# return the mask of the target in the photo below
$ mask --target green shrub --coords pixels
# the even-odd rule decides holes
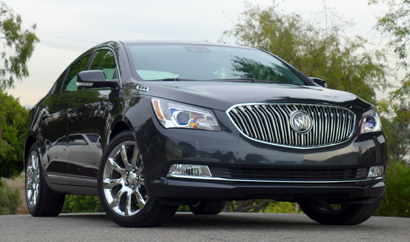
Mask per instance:
[[[16,188],[13,189],[8,186],[4,183],[0,183],[0,215],[15,214],[17,213],[17,210],[21,203],[19,190]]]
[[[262,211],[259,212],[272,213],[302,213],[302,212],[297,203],[287,202],[270,202],[266,208]]]
[[[83,213],[98,212],[102,212],[104,211],[102,207],[100,202],[99,197],[95,196],[72,195],[66,195],[65,200],[65,202],[62,211],[64,213]]]
[[[178,209],[178,212],[190,212],[189,206],[187,205],[180,205]]]
[[[250,199],[252,200],[238,201],[234,201],[228,202],[225,207],[224,211],[229,212],[250,212],[271,213],[301,213],[301,211],[296,203],[286,202],[279,202],[269,199]]]
[[[386,190],[385,195],[381,204],[375,215],[382,216],[410,217],[410,169],[407,165],[400,162],[393,162],[388,165],[386,173],[387,177],[386,184]]]

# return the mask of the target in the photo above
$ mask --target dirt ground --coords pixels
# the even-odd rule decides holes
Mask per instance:
[[[25,180],[24,176],[22,176],[20,177],[12,180],[10,179],[2,179],[8,186],[12,188],[16,188],[19,190],[21,197],[22,204],[20,206],[17,211],[17,214],[27,214],[29,213],[26,205],[25,196]]]

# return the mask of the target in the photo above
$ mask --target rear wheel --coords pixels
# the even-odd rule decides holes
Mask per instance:
[[[28,209],[31,215],[36,216],[57,216],[61,211],[64,203],[65,195],[57,194],[50,190],[44,178],[37,148],[37,144],[33,144],[26,158],[25,173],[25,185],[26,201]]]
[[[190,211],[196,215],[215,215],[219,214],[223,210],[226,203],[225,201],[207,201],[205,202],[200,202],[190,205],[189,206]]]
[[[359,224],[369,219],[379,206],[381,202],[383,197],[376,197],[372,203],[360,204],[329,204],[328,202],[321,200],[316,201],[307,203],[298,203],[306,215],[315,221],[322,224],[333,225],[354,225]]]
[[[98,185],[99,194],[102,205],[109,217],[116,223],[121,226],[128,227],[136,227],[157,226],[165,222],[174,215],[178,207],[176,206],[164,206],[159,204],[159,199],[155,197],[150,197],[145,188],[144,163],[136,142],[131,132],[126,131],[115,136],[108,146],[102,158],[99,169]]]

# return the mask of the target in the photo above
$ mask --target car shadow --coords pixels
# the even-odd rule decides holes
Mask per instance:
[[[254,213],[222,213],[218,215],[197,215],[187,212],[178,212],[166,223],[156,228],[164,229],[189,230],[194,230],[198,229],[205,230],[217,230],[221,229],[234,230],[249,230],[247,231],[256,230],[261,231],[266,230],[295,231],[299,231],[305,229],[310,231],[315,230],[325,230],[329,229],[336,230],[373,230],[378,228],[380,226],[367,222],[366,222],[357,226],[342,226],[322,225],[313,221],[303,214]],[[98,226],[119,227],[104,213],[91,213],[89,214],[61,214],[60,217],[64,217],[66,219],[75,219],[88,224],[88,226]]]
[[[271,214],[249,213],[222,213],[218,215],[194,215],[191,213],[177,213],[172,219],[162,226],[166,227],[179,228],[177,227],[191,228],[214,229],[235,229],[244,230],[253,229],[262,230],[266,229],[271,230],[274,228],[282,229],[286,228],[291,229],[300,229],[301,227],[316,227],[321,225],[314,222],[302,214]]]

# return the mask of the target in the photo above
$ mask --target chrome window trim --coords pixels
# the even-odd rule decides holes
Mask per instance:
[[[249,139],[257,142],[275,146],[289,148],[306,150],[309,149],[314,149],[328,147],[342,144],[348,142],[352,137],[355,132],[356,124],[356,114],[349,109],[348,108],[332,105],[317,104],[305,103],[281,103],[273,102],[275,103],[267,102],[263,102],[259,103],[246,103],[236,104],[227,109],[225,112],[228,117],[233,124],[240,133],[245,137]],[[330,144],[317,146],[307,147],[302,147],[286,145],[273,143],[256,139],[251,137],[246,134],[238,127],[236,123],[231,117],[232,116],[228,113],[233,109],[237,107],[245,106],[249,106],[251,105],[310,105],[318,107],[322,107],[337,108],[344,109],[353,114],[353,129],[352,129],[350,134],[345,141],[344,141],[337,143]],[[284,136],[285,139],[289,139],[291,137]],[[342,131],[347,133],[347,130]],[[282,120],[279,121],[282,123]]]
[[[197,176],[177,175],[173,175],[169,174],[168,173],[167,178],[177,178],[184,179],[203,180],[216,181],[237,182],[245,182],[266,183],[298,183],[319,184],[325,184],[350,183],[363,182],[370,181],[381,180],[384,178],[382,177],[370,178],[358,180],[340,180],[318,181],[306,181],[284,180],[263,180],[241,179],[233,179],[227,178],[213,177]]]

